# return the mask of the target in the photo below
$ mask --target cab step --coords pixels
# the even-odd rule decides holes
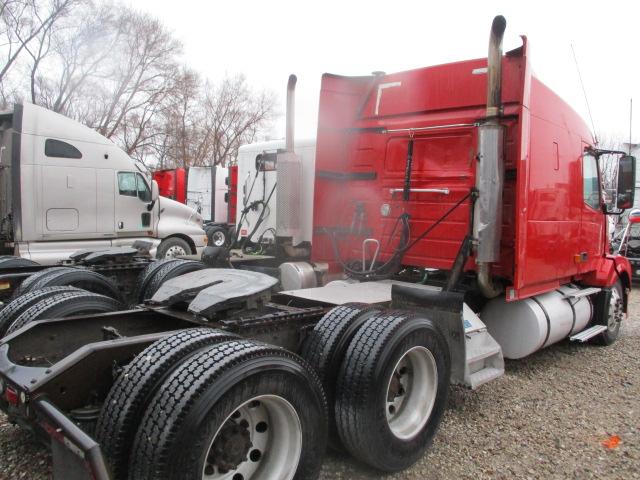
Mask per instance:
[[[596,336],[607,330],[607,326],[603,325],[595,325],[591,327],[571,336],[570,339],[572,341],[578,341],[583,343]]]
[[[504,374],[504,362],[501,347],[489,333],[484,324],[474,312],[465,304],[463,306],[463,315],[465,330],[465,361],[464,384],[472,389],[475,389],[484,384],[490,381],[498,378]]]

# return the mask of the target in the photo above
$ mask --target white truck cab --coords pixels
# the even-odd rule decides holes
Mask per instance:
[[[93,130],[71,119],[30,103],[15,104],[14,110],[0,113],[0,243],[0,249],[45,264],[54,264],[80,249],[130,245],[137,240],[150,241],[153,246],[151,253],[160,257],[194,254],[200,254],[206,243],[202,217],[192,208],[158,195],[158,188],[147,170],[111,141]]]

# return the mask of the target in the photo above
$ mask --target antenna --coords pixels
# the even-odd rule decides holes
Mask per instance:
[[[584,96],[594,135],[596,146],[599,143],[596,130],[591,111],[587,95],[583,80],[581,74],[575,51],[573,44],[571,44],[571,47],[575,64]]]

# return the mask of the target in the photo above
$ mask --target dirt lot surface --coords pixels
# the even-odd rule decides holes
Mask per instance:
[[[475,392],[453,387],[450,393],[450,406],[430,451],[411,469],[395,475],[387,475],[373,471],[342,454],[327,453],[320,479],[513,479],[558,479],[573,478],[640,479],[640,289],[633,292],[629,320],[624,323],[620,340],[610,348],[562,343],[546,349],[524,360],[507,362],[505,376]],[[44,479],[50,477],[50,458],[46,449],[33,442],[27,433],[12,425],[0,413],[0,479]]]

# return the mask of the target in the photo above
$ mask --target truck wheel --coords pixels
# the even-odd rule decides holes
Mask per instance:
[[[207,231],[208,241],[208,245],[218,247],[224,247],[228,245],[229,235],[228,229],[220,226],[212,226]]]
[[[28,291],[39,289],[52,286],[73,286],[91,292],[107,296],[122,302],[122,295],[115,283],[109,278],[94,271],[74,268],[68,269],[61,269],[44,276],[29,284]]]
[[[59,293],[68,292],[80,292],[83,291],[74,287],[62,286],[48,287],[41,289],[31,291],[13,300],[4,307],[0,312],[0,338],[4,336],[9,327],[23,312],[43,299]]]
[[[156,259],[174,258],[181,256],[191,255],[192,251],[188,243],[183,239],[176,237],[172,237],[166,239],[161,242],[157,249]]]
[[[214,344],[239,337],[231,333],[205,328],[195,328],[178,332],[154,343],[141,352],[123,371],[111,388],[98,418],[96,429],[96,437],[110,465],[114,480],[126,479],[129,456],[137,428],[148,404],[158,387],[170,372],[189,355],[195,351]]]
[[[351,303],[335,307],[326,314],[322,318],[315,326],[303,343],[300,355],[306,360],[319,376],[325,392],[329,409],[329,439],[330,445],[337,448],[341,445],[336,428],[334,414],[335,386],[338,373],[348,347],[352,339],[360,327],[373,315],[379,313],[379,309],[366,304]]]
[[[618,338],[622,321],[624,317],[623,304],[623,289],[619,279],[610,289],[609,301],[606,316],[599,315],[594,319],[594,323],[598,325],[606,325],[607,329],[599,335],[594,338],[594,342],[606,346],[613,344]]]
[[[20,267],[35,266],[40,265],[36,262],[25,258],[9,255],[0,257],[0,269]]]
[[[158,390],[146,411],[135,439],[129,478],[142,479],[224,478],[249,480],[268,479],[289,480],[295,478],[317,478],[326,444],[326,402],[317,376],[302,363],[299,357],[279,348],[244,340],[220,343],[192,356],[175,369]]]
[[[446,341],[432,321],[422,316],[404,312],[390,312],[371,317],[358,331],[350,344],[338,376],[335,412],[337,429],[344,446],[353,456],[380,470],[392,472],[407,468],[418,460],[429,446],[442,418],[446,406],[450,376],[450,359]]]
[[[7,330],[7,335],[12,333],[29,323],[37,320],[63,318],[71,316],[88,314],[112,312],[117,311],[123,308],[122,304],[112,298],[90,292],[66,292],[57,294],[41,300],[29,308],[20,315],[16,319]]]
[[[145,268],[139,275],[137,281],[135,297],[137,299],[137,303],[142,303],[148,298],[145,298],[145,291],[147,286],[157,271],[169,262],[178,262],[178,259],[164,259],[160,260],[156,260],[148,264]]]
[[[184,274],[199,270],[204,269],[205,265],[200,261],[175,259],[173,262],[169,262],[160,268],[151,279],[146,287],[143,295],[145,299],[150,299],[166,281]]]
[[[36,272],[24,279],[18,287],[14,291],[12,295],[13,299],[17,298],[32,290],[32,285],[45,277],[53,274],[56,272],[66,270],[75,270],[71,267],[52,267]]]

